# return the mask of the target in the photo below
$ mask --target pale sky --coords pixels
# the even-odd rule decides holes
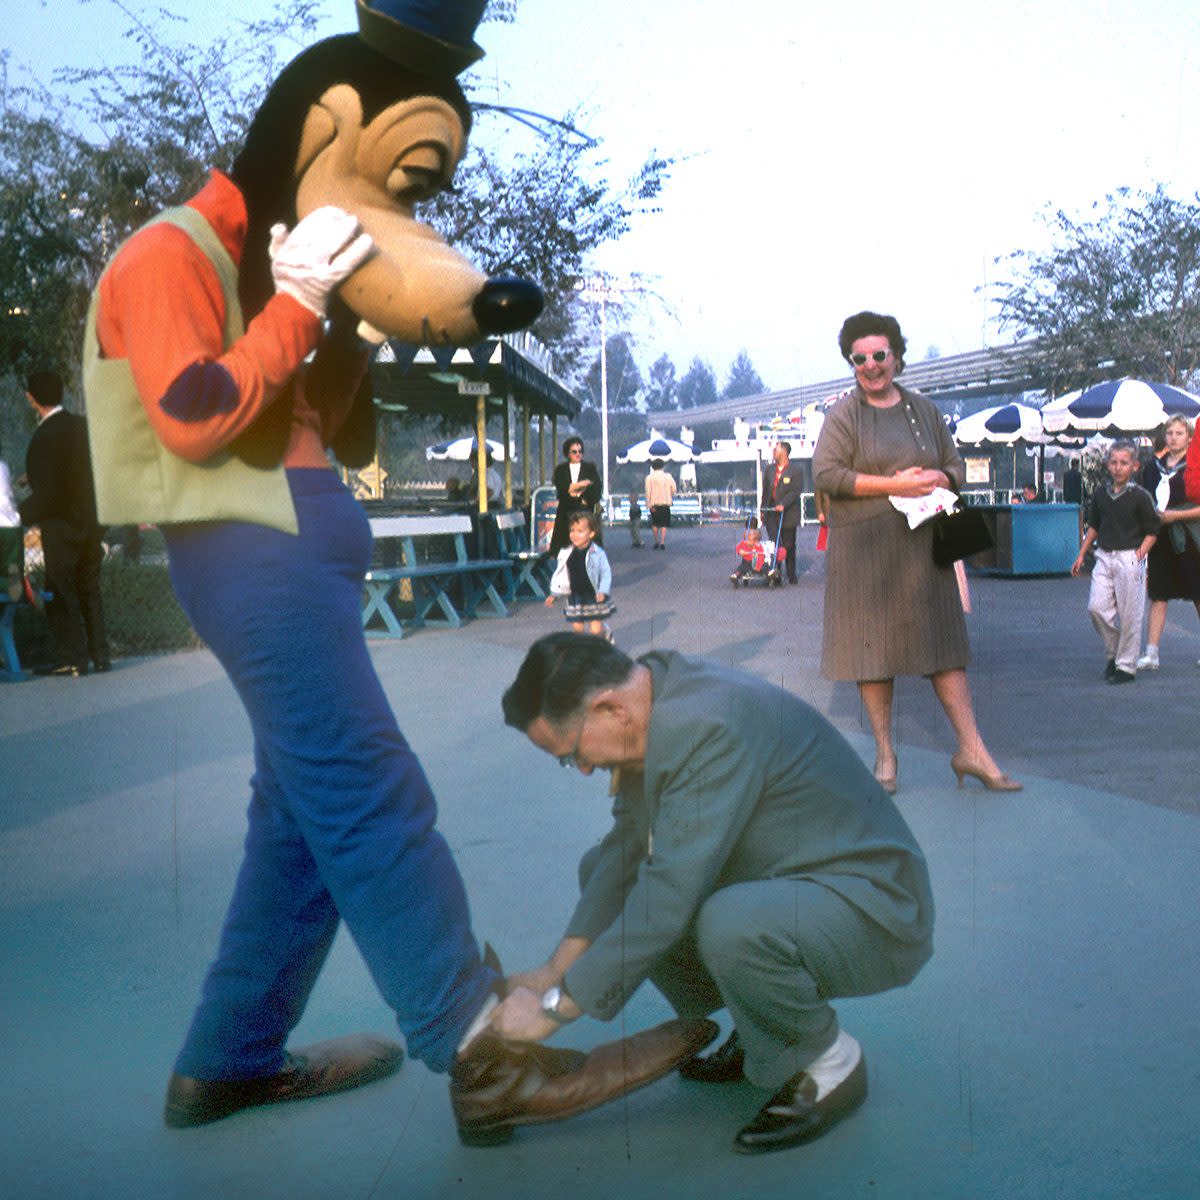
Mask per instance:
[[[771,388],[795,386],[843,374],[834,339],[843,316],[866,306],[897,315],[917,359],[932,345],[947,355],[1007,340],[988,320],[991,308],[978,289],[997,278],[996,257],[1043,241],[1036,216],[1048,204],[1078,215],[1116,187],[1149,188],[1161,180],[1179,198],[1192,198],[1200,187],[1200,24],[1194,0],[994,0],[986,5],[940,0],[863,0],[851,7],[778,0],[520,0],[517,26],[482,25],[477,38],[489,54],[476,72],[488,97],[554,114],[582,108],[586,131],[603,138],[612,169],[629,174],[652,149],[684,158],[662,198],[662,210],[605,253],[599,264],[619,277],[634,272],[654,277],[671,310],[652,303],[633,329],[642,371],[665,350],[682,372],[695,353],[709,360],[723,385],[731,359],[744,346]],[[5,17],[5,42],[16,60],[45,70],[127,53],[115,35],[123,21],[103,0],[32,0]],[[270,0],[181,0],[176,9],[194,14],[198,40],[223,19],[267,13]],[[352,0],[327,0],[324,34],[354,28]],[[496,138],[503,123],[479,121],[476,137]]]

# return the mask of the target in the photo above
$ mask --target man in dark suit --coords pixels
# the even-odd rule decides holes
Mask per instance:
[[[796,531],[800,520],[801,484],[800,474],[790,463],[790,442],[780,440],[773,450],[774,468],[764,473],[761,504],[763,528],[785,549],[788,583],[797,584],[796,551]]]
[[[39,422],[26,454],[26,480],[32,494],[19,506],[23,524],[40,526],[45,565],[46,589],[53,594],[46,607],[55,653],[55,662],[38,669],[38,673],[77,677],[88,674],[89,657],[98,672],[111,669],[100,596],[101,530],[97,520],[86,420],[62,408],[63,383],[54,371],[37,371],[27,379],[26,397]]]

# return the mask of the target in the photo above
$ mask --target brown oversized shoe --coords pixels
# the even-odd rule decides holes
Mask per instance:
[[[552,1122],[585,1112],[646,1085],[668,1073],[709,1044],[720,1030],[714,1022],[702,1018],[672,1020],[624,1039],[599,1046],[588,1053],[505,1040],[487,1032],[475,1039],[451,1069],[450,1096],[461,1142],[473,1146],[497,1145],[509,1139],[515,1126]]]
[[[173,1074],[169,1084],[164,1112],[165,1125],[174,1128],[188,1128],[216,1121],[247,1107],[304,1099],[348,1090],[384,1077],[397,1069],[403,1058],[403,1048],[389,1040],[370,1034],[355,1034],[319,1043],[294,1054],[287,1053],[283,1070],[273,1076],[244,1080],[206,1081]]]

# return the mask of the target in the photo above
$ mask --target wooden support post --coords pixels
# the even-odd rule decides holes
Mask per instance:
[[[481,395],[476,397],[476,430],[475,434],[477,442],[476,462],[478,510],[482,517],[488,510],[486,423],[486,396]]]
[[[512,486],[512,451],[510,421],[511,395],[506,394],[503,401],[503,420],[502,424],[504,455],[503,478],[504,482],[503,499],[504,509],[511,509],[513,505]]]
[[[532,497],[531,482],[532,478],[530,454],[531,448],[530,424],[531,418],[529,403],[526,398],[522,403],[522,465],[525,505],[531,505]]]

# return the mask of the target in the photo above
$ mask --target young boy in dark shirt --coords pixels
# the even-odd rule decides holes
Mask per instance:
[[[1111,685],[1134,682],[1145,600],[1145,560],[1154,543],[1161,523],[1149,492],[1131,480],[1138,464],[1134,444],[1116,441],[1110,449],[1107,464],[1110,483],[1094,491],[1089,505],[1086,534],[1070,573],[1078,576],[1087,553],[1096,543],[1096,560],[1092,575],[1088,609],[1091,619],[1104,641],[1108,659],[1104,675]]]

